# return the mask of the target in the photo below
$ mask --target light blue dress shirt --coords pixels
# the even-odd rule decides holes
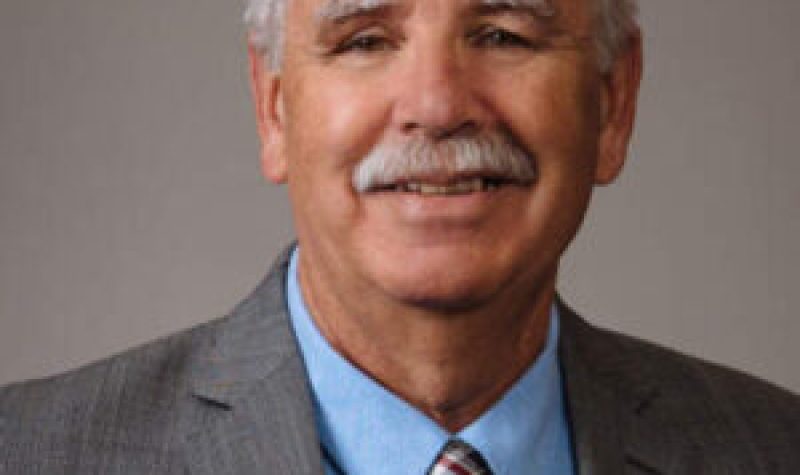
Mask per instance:
[[[423,475],[430,467],[439,451],[450,438],[456,437],[470,444],[484,456],[495,475],[543,474],[548,475],[574,474],[571,443],[557,358],[558,316],[556,308],[552,309],[547,341],[542,352],[534,363],[500,400],[479,418],[457,434],[451,434],[350,363],[332,348],[316,327],[304,303],[297,276],[297,265],[299,250],[295,249],[291,258],[287,284],[289,313],[309,376],[314,403],[316,422],[326,460],[326,474],[331,475]]]

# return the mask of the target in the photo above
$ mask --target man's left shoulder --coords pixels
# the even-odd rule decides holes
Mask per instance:
[[[632,339],[626,343],[632,357],[639,354],[655,382],[652,408],[647,417],[674,439],[682,438],[712,463],[712,459],[731,461],[739,457],[750,458],[766,469],[766,473],[787,473],[788,462],[800,463],[800,397],[788,390],[744,372],[638,340]],[[639,407],[644,414],[646,407]]]
[[[616,404],[626,407],[626,438],[636,451],[650,455],[651,459],[665,458],[663,465],[669,465],[678,459],[688,467],[703,468],[699,473],[713,473],[733,467],[762,467],[761,473],[794,473],[787,470],[790,463],[800,463],[800,397],[786,389],[743,372],[676,351],[644,340],[594,326],[578,318],[567,317],[566,325],[565,356],[573,370],[577,365],[588,375],[578,387],[582,390],[593,389],[608,390]],[[573,375],[566,374],[568,381],[575,380]]]
[[[622,356],[641,365],[646,377],[653,380],[652,387],[657,389],[661,397],[668,397],[674,409],[684,408],[688,411],[708,409],[725,412],[756,425],[771,421],[777,416],[782,426],[793,418],[794,425],[785,427],[800,435],[800,397],[787,389],[743,371],[687,354],[638,338],[604,330],[623,349]]]

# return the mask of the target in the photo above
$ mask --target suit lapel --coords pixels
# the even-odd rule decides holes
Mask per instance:
[[[261,474],[322,474],[321,456],[306,375],[288,319],[285,290],[287,254],[280,258],[263,283],[226,318],[209,324],[206,344],[192,363],[191,378],[192,395],[181,416],[181,424],[187,455],[187,463],[192,474],[238,475]]]
[[[253,474],[322,475],[322,460],[306,374],[289,321],[285,285],[289,251],[286,251],[256,290],[227,317],[200,328],[205,333],[204,344],[189,363],[192,393],[181,414],[181,429],[186,449],[187,464],[194,475],[246,475]],[[581,475],[653,474],[674,473],[676,457],[670,451],[669,441],[659,442],[659,421],[649,417],[658,398],[657,378],[649,372],[646,364],[628,354],[616,338],[586,323],[559,299],[557,303],[561,319],[559,353],[578,469]]]
[[[617,337],[588,325],[558,298],[557,303],[561,320],[561,336],[559,344],[559,356],[563,374],[569,416],[572,428],[576,461],[580,475],[675,473],[669,463],[678,459],[670,452],[675,444],[661,443],[658,423],[648,417],[658,402],[659,392],[656,375],[651,374],[648,364],[627,351]]]

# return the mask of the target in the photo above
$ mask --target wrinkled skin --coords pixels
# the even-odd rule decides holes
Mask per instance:
[[[389,8],[337,22],[317,20],[321,0],[293,0],[288,11],[284,65],[280,75],[272,75],[254,53],[252,57],[264,173],[273,182],[288,183],[301,250],[300,280],[317,324],[332,344],[354,363],[449,427],[458,427],[471,417],[448,419],[444,410],[462,404],[477,413],[508,386],[535,357],[545,332],[560,257],[580,226],[594,186],[611,182],[622,168],[632,127],[641,65],[640,41],[636,35],[609,74],[598,72],[591,43],[592,21],[583,0],[558,1],[556,17],[542,17],[516,9],[480,9],[468,0],[404,0]],[[419,134],[440,142],[458,134],[479,134],[491,130],[507,132],[533,159],[538,178],[531,186],[506,185],[495,191],[451,196],[429,196],[402,192],[356,193],[351,184],[352,170],[370,149],[383,141],[400,141]],[[502,372],[476,360],[469,376],[461,375],[452,357],[467,351],[504,365]],[[430,181],[448,181],[454,177],[430,177]]]

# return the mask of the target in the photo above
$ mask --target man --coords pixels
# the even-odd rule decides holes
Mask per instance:
[[[14,385],[0,391],[0,473],[206,474],[297,473],[396,474],[492,473],[603,474],[635,473],[790,474],[800,466],[800,403],[796,396],[761,381],[588,325],[559,300],[555,291],[559,259],[581,223],[594,186],[612,182],[622,169],[633,124],[641,66],[641,40],[631,3],[621,0],[253,0],[248,11],[253,84],[265,175],[274,182],[288,184],[299,239],[258,288],[228,316],[65,375]]]

